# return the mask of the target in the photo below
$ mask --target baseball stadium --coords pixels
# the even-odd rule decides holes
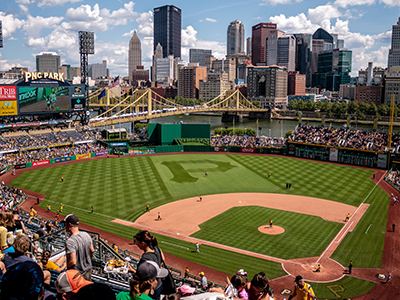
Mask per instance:
[[[136,268],[142,253],[133,238],[140,231],[150,231],[165,255],[165,266],[169,268],[177,287],[186,284],[195,287],[204,299],[211,299],[215,293],[230,285],[229,279],[241,269],[249,279],[263,271],[269,280],[269,295],[275,299],[287,299],[293,291],[295,277],[300,276],[311,285],[317,299],[395,299],[400,296],[399,282],[399,241],[396,221],[399,213],[398,196],[397,134],[319,125],[298,124],[285,138],[258,136],[250,131],[243,135],[228,134],[222,131],[210,137],[210,124],[172,124],[148,123],[141,134],[128,134],[123,130],[103,126],[96,130],[100,118],[93,118],[93,128],[78,125],[71,119],[47,120],[40,114],[37,120],[22,119],[2,125],[0,145],[2,152],[1,168],[2,210],[13,210],[25,224],[26,233],[31,239],[33,257],[42,248],[53,247],[54,258],[65,255],[66,232],[61,220],[72,214],[78,217],[79,228],[89,233],[94,244],[93,280],[109,285],[115,293],[128,290],[132,275],[127,268]],[[51,271],[48,287],[54,290],[59,272]],[[71,111],[74,87],[66,87],[71,101],[69,105]],[[208,282],[206,288],[200,286],[205,275]],[[42,99],[43,109],[46,114],[46,97]],[[40,108],[33,100],[26,101]],[[119,260],[118,266],[109,262]]]

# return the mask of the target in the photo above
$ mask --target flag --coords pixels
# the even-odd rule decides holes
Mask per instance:
[[[104,88],[102,91],[98,96],[98,100],[99,100],[105,96],[106,96],[106,91]]]
[[[119,86],[119,76],[117,76],[110,85],[109,87],[112,88],[116,86]]]

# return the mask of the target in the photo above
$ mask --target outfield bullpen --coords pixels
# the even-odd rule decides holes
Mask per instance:
[[[332,257],[345,266],[351,258],[357,261],[357,267],[380,268],[381,262],[387,212],[387,195],[369,179],[374,171],[364,169],[279,157],[231,155],[199,155],[184,154],[176,155],[120,158],[91,161],[39,170],[27,171],[12,182],[13,185],[47,195],[41,205],[51,204],[55,206],[62,202],[65,208],[65,213],[75,212],[83,222],[130,239],[133,234],[125,226],[110,222],[116,218],[132,222],[144,213],[144,209],[147,203],[153,209],[175,200],[197,197],[202,194],[205,202],[208,196],[213,194],[255,192],[305,196],[333,201],[356,208],[363,202],[370,206],[354,230],[345,236]],[[251,206],[246,206],[229,210],[209,221],[200,225],[202,230],[193,235],[205,240],[221,242],[226,245],[232,244],[236,247],[262,253],[273,251],[274,257],[285,258],[307,257],[321,254],[341,228],[343,223],[324,220],[320,217],[281,210]],[[246,266],[228,251],[223,252],[213,247],[204,246],[201,257],[194,253],[177,248],[178,244],[190,248],[192,244],[175,240],[167,237],[159,237],[164,251],[227,273],[232,273],[244,267],[252,274],[259,271],[260,259],[246,258]],[[266,225],[271,215],[277,225],[281,223],[286,231],[283,235],[258,237],[257,227],[243,222],[258,220]],[[268,274],[271,279],[283,275],[278,266],[271,263],[261,263],[269,270]],[[92,204],[95,208],[95,214],[91,215],[87,213]],[[282,236],[291,234],[296,237],[285,240]],[[292,189],[284,189],[287,182],[292,183]],[[196,210],[196,203],[187,208]],[[61,175],[65,178],[64,183],[60,182]],[[368,243],[372,238],[376,242]],[[265,247],[266,243],[273,247]]]

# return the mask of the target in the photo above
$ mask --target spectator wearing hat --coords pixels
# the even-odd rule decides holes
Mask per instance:
[[[65,248],[67,259],[67,269],[75,269],[79,271],[83,276],[87,280],[91,281],[92,269],[92,264],[91,260],[94,253],[94,249],[90,235],[88,233],[79,231],[78,224],[79,226],[79,218],[73,214],[69,214],[62,222],[65,226],[67,232],[70,233],[70,237],[66,241]]]
[[[119,293],[116,298],[118,300],[152,300],[149,295],[157,287],[158,279],[168,276],[168,270],[159,268],[158,264],[153,261],[145,261],[139,264],[134,277],[130,282],[130,291],[124,291]]]
[[[291,294],[288,299],[289,300],[296,296],[298,300],[312,300],[316,299],[315,293],[314,292],[310,284],[304,282],[303,277],[299,275],[295,277],[295,286]]]
[[[185,297],[185,296],[189,296],[193,295],[196,289],[193,287],[188,287],[190,286],[183,284],[185,285],[183,285],[178,288],[178,292],[180,296]]]
[[[204,272],[200,272],[199,274],[201,278],[201,287],[204,291],[207,290],[208,286],[208,282],[206,277],[205,276]]]
[[[67,300],[72,299],[73,296],[83,287],[93,283],[85,279],[78,270],[71,269],[64,272],[59,275],[55,284],[56,289],[58,294],[61,295],[62,299]]]

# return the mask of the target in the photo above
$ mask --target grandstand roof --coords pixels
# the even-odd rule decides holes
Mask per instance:
[[[14,84],[20,79],[0,79],[0,84]]]

